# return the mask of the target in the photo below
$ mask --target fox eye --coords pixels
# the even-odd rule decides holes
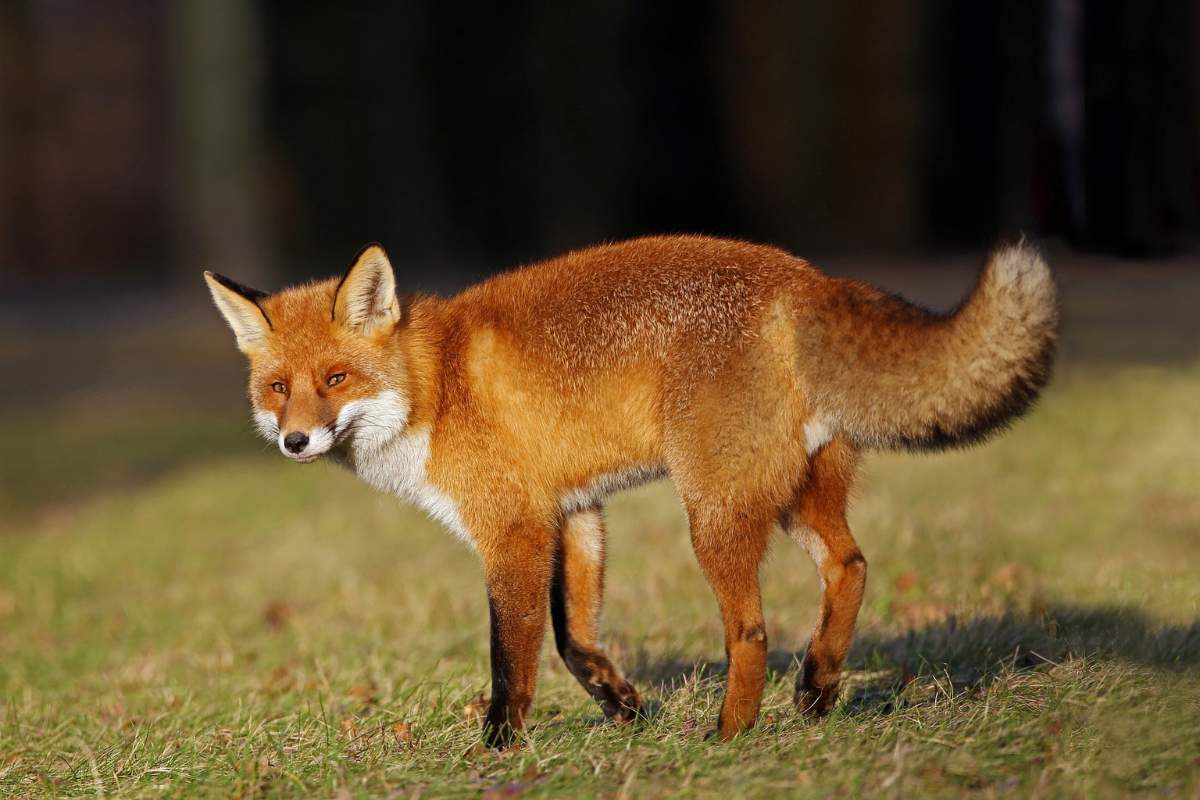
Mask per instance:
[[[271,387],[276,393],[286,394],[287,390],[287,386],[282,382],[277,382],[271,383]]]
[[[328,386],[332,387],[337,385],[344,381],[347,376],[346,373],[337,373],[327,378],[326,382]]]

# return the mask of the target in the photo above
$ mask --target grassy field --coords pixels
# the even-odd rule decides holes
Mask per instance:
[[[0,465],[0,796],[628,796],[686,795],[1103,796],[1142,792],[1200,798],[1200,366],[1068,366],[1033,415],[986,448],[930,457],[870,456],[851,521],[872,569],[842,705],[824,722],[799,720],[789,703],[796,665],[815,617],[818,589],[814,568],[800,549],[779,535],[763,574],[772,670],[759,728],[725,746],[704,741],[720,702],[723,648],[715,604],[693,560],[679,506],[665,484],[621,496],[612,503],[609,595],[603,628],[606,645],[651,702],[651,718],[635,727],[611,728],[546,645],[531,731],[522,749],[497,755],[478,746],[478,703],[488,690],[487,611],[475,556],[416,512],[370,490],[328,465],[295,466],[253,441],[237,400],[172,408],[160,397],[136,414],[118,396],[109,405],[73,398],[4,415],[0,430],[8,452]]]

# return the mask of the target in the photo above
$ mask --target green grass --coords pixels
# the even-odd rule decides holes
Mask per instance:
[[[258,448],[239,416],[171,426],[164,416],[89,432],[82,448],[60,409],[5,418],[0,435],[22,444],[34,466],[4,466],[9,508],[0,541],[0,796],[463,796],[721,795],[1084,796],[1200,791],[1200,370],[1162,367],[1071,371],[1059,377],[1036,412],[995,444],[936,457],[870,456],[851,521],[872,569],[843,704],[824,722],[799,720],[789,703],[796,662],[815,617],[818,587],[813,568],[799,549],[779,535],[763,573],[772,669],[759,728],[728,745],[704,741],[720,702],[722,647],[715,604],[691,556],[681,513],[668,486],[655,486],[612,502],[609,595],[603,628],[606,643],[652,703],[652,719],[632,728],[611,728],[546,646],[530,736],[520,750],[496,755],[479,747],[473,703],[487,688],[487,608],[475,556],[416,513],[328,466],[296,467]],[[219,460],[180,462],[177,448]]]

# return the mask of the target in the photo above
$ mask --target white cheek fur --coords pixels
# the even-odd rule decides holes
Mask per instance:
[[[274,442],[279,434],[279,427],[277,419],[273,413],[266,411],[256,410],[253,415],[254,424],[259,434],[264,438],[270,441]]]
[[[395,391],[387,390],[374,397],[349,402],[340,410],[335,427],[335,440],[350,432],[356,447],[380,446],[401,432],[406,426],[410,410],[409,402]]]
[[[317,427],[308,432],[309,442],[305,452],[310,453],[317,454],[326,452],[333,446],[335,439],[329,429],[325,427]]]

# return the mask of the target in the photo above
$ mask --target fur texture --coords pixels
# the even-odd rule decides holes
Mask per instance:
[[[948,315],[933,314],[859,282],[838,281],[809,312],[813,325],[806,328],[805,350],[826,356],[820,374],[813,373],[814,402],[827,410],[860,446],[925,450],[974,444],[1028,410],[1049,378],[1054,355],[1058,316],[1055,286],[1048,267],[1035,249],[1023,243],[995,250],[970,296]]]
[[[866,564],[845,523],[845,506],[859,452],[864,447],[927,449],[976,442],[1027,409],[1048,377],[1057,320],[1053,282],[1037,251],[1023,244],[995,251],[972,294],[950,315],[934,315],[858,282],[833,279],[779,249],[701,237],[653,237],[583,250],[497,276],[452,298],[400,298],[388,258],[376,244],[363,249],[342,279],[311,283],[268,296],[208,273],[208,287],[250,361],[249,392],[259,430],[282,443],[298,432],[284,454],[302,463],[328,454],[378,488],[419,505],[475,547],[483,561],[491,616],[493,696],[484,727],[490,743],[504,744],[524,725],[534,692],[538,654],[549,612],[559,652],[574,675],[616,722],[636,717],[641,700],[596,642],[605,563],[602,499],[614,491],[668,474],[677,487],[689,520],[694,551],[719,604],[730,665],[718,731],[726,739],[755,723],[764,684],[767,640],[757,580],[771,527],[781,523],[812,555],[822,581],[822,611],[797,683],[796,702],[808,714],[831,709],[865,585]]]

